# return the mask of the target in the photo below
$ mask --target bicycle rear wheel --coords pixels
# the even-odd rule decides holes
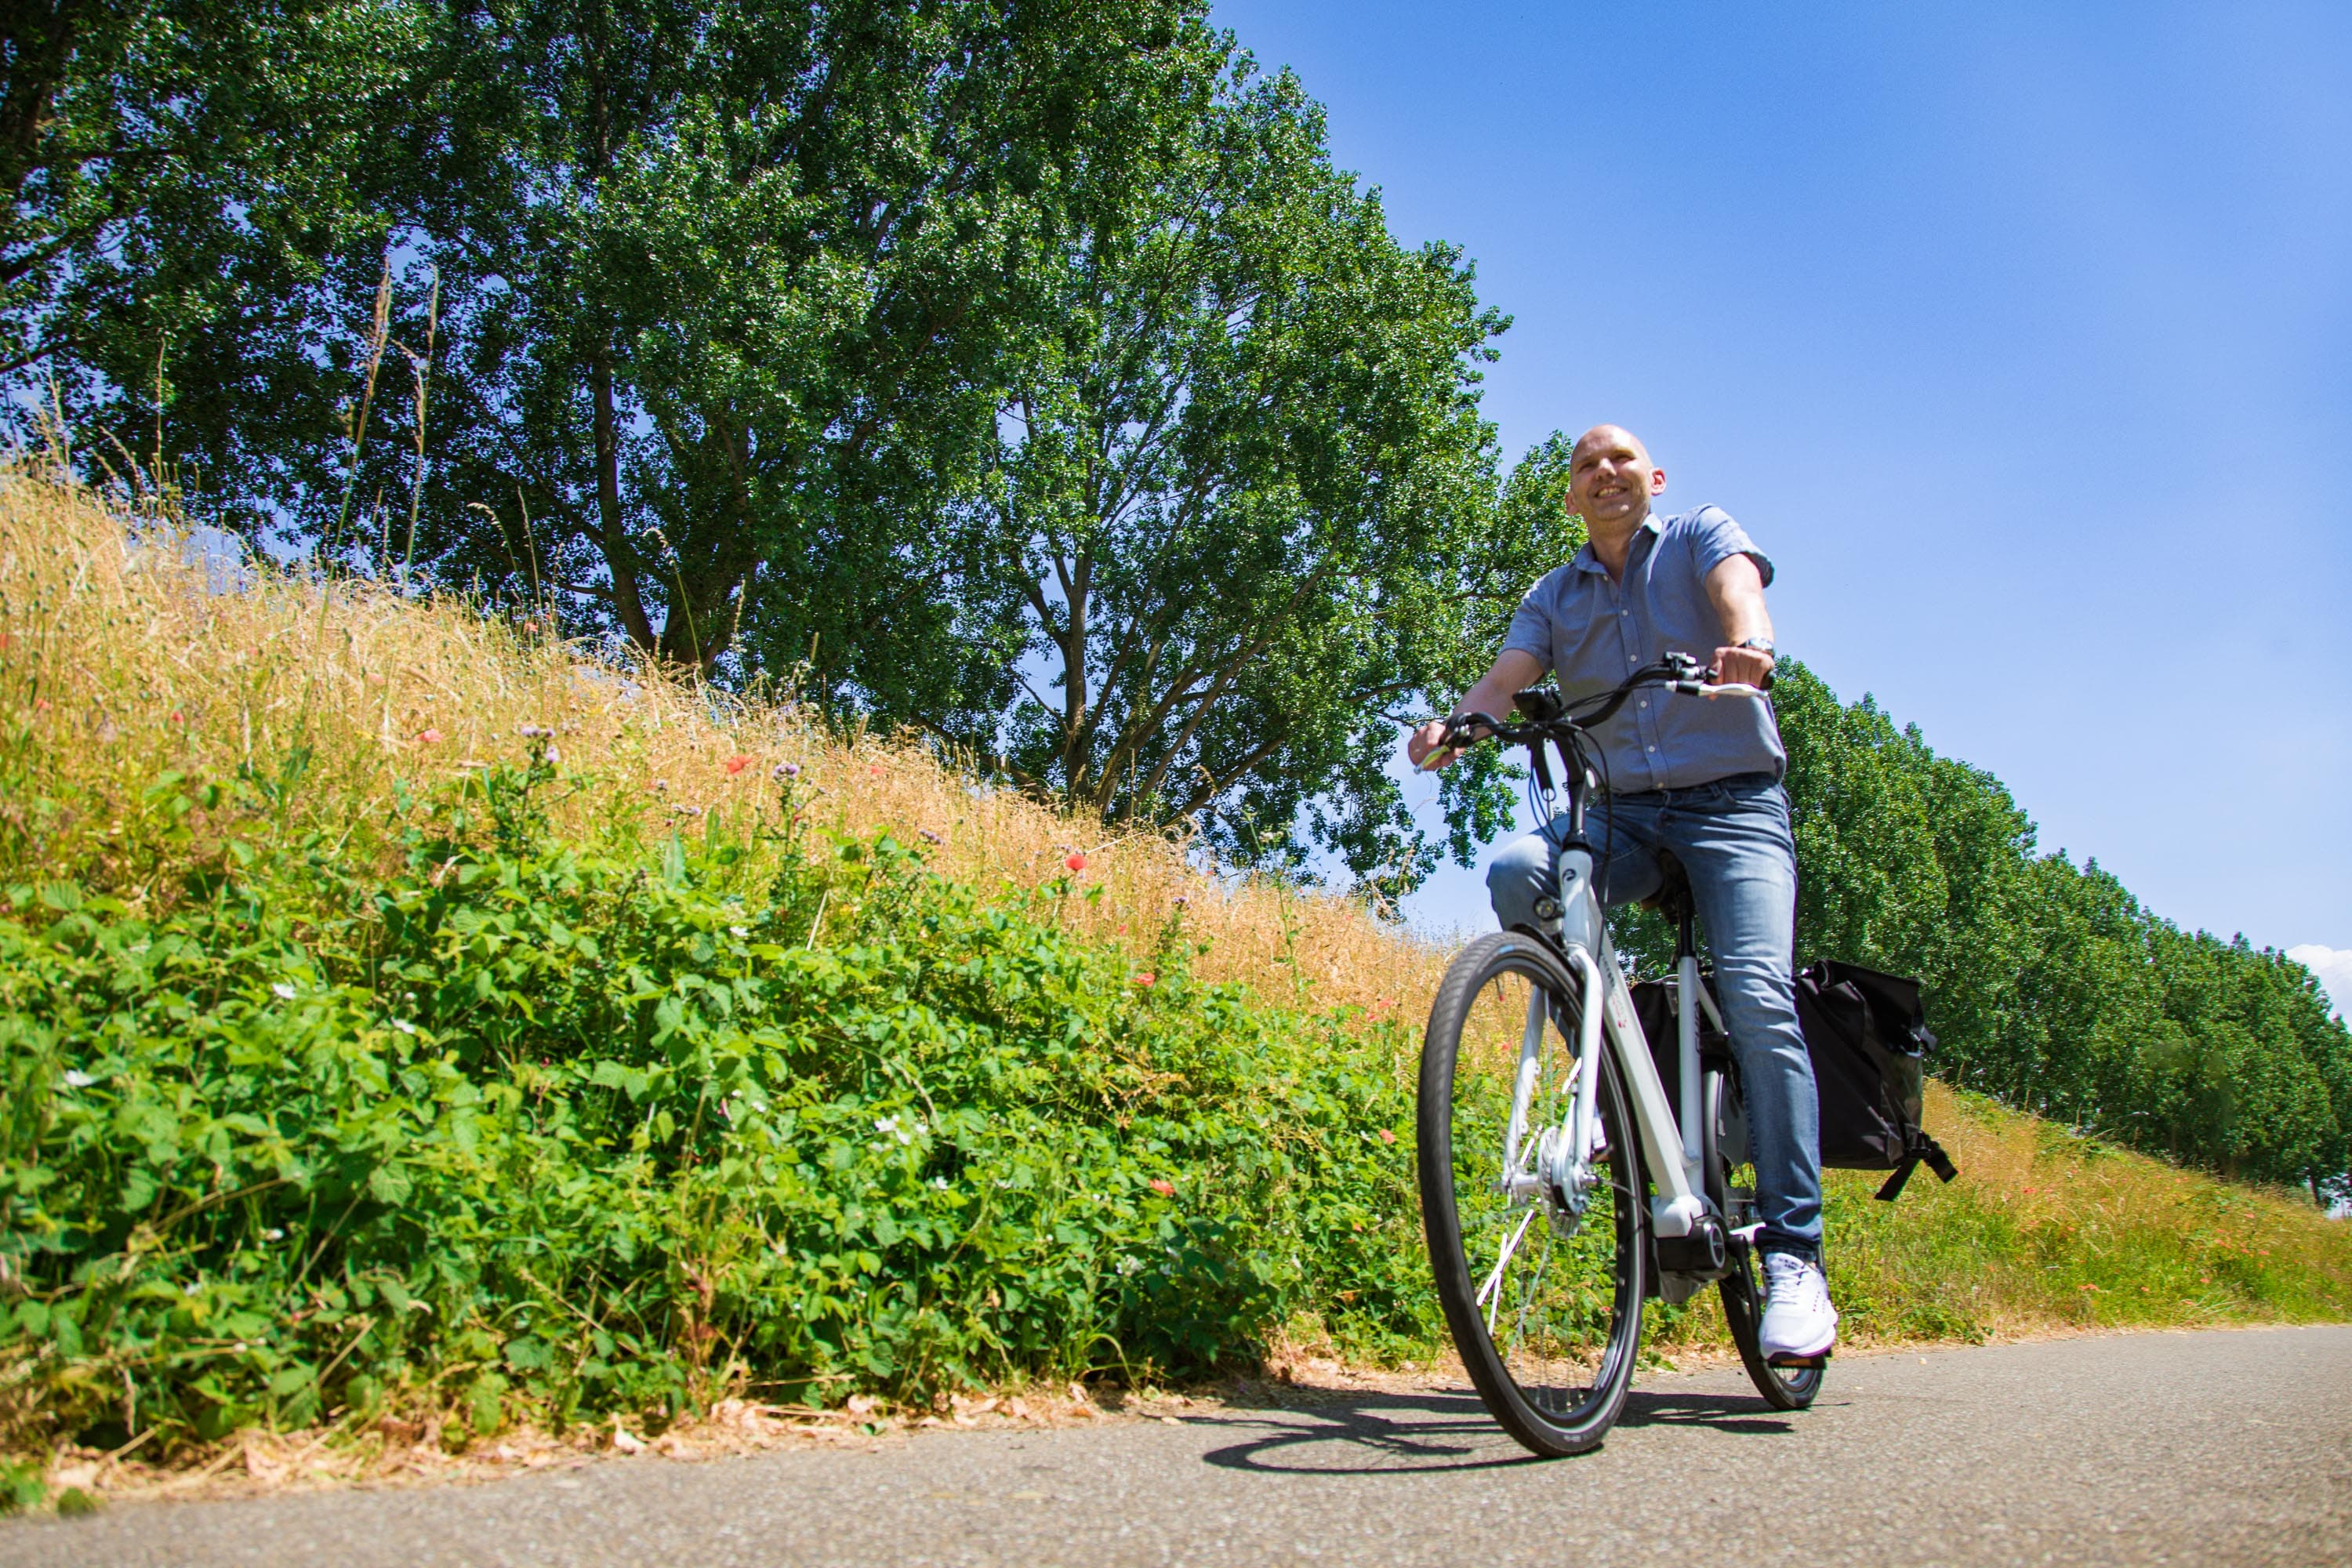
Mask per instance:
[[[1826,1367],[1784,1367],[1770,1365],[1760,1348],[1760,1324],[1765,1303],[1759,1253],[1753,1244],[1734,1234],[1730,1238],[1732,1269],[1717,1284],[1729,1331],[1751,1382],[1770,1407],[1790,1412],[1810,1406],[1822,1386]],[[1711,1072],[1706,1076],[1709,1195],[1735,1231],[1754,1220],[1754,1189],[1733,1185],[1738,1167],[1748,1161],[1744,1110],[1731,1079],[1724,1073]]]
[[[1647,1247],[1643,1173],[1623,1089],[1610,1051],[1598,1052],[1596,1099],[1602,1143],[1580,1204],[1554,1194],[1512,1196],[1504,1190],[1507,1135],[1531,1000],[1541,998],[1536,1072],[1523,1148],[1567,1121],[1579,1068],[1573,1053],[1580,994],[1558,957],[1533,938],[1504,931],[1478,939],[1449,967],[1433,1008],[1422,1060],[1418,1103],[1419,1174],[1425,1232],[1439,1297],[1459,1354],[1491,1414],[1517,1441],[1539,1456],[1567,1456],[1598,1446],[1623,1407],[1638,1348]]]

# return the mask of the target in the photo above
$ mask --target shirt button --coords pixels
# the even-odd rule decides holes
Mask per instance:
[[[1654,753],[1657,748],[1654,743],[1646,747],[1647,752]]]
[[[1644,699],[1639,700],[1639,708],[1646,709],[1649,705],[1648,700]]]

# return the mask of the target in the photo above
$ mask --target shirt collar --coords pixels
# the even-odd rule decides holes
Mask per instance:
[[[1605,574],[1606,567],[1599,561],[1589,540],[1572,559],[1571,564],[1581,572]],[[1654,510],[1646,516],[1636,535],[1637,540],[1642,533],[1648,533],[1654,537],[1663,534],[1663,521]],[[1633,552],[1629,544],[1628,563],[1632,563]]]

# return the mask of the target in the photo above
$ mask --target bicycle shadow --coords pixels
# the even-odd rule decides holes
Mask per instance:
[[[1333,1393],[1310,1402],[1196,1415],[1188,1424],[1231,1428],[1248,1435],[1242,1440],[1203,1454],[1203,1462],[1224,1468],[1266,1473],[1360,1475],[1411,1472],[1450,1473],[1541,1463],[1496,1426],[1473,1390]],[[1700,1426],[1738,1435],[1787,1434],[1794,1427],[1757,1397],[1690,1392],[1655,1393],[1632,1392],[1617,1427]]]

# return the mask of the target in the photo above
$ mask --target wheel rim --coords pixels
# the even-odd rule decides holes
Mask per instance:
[[[1475,1322],[1462,1350],[1466,1363],[1482,1354],[1536,1417],[1557,1428],[1576,1429],[1614,1405],[1637,1346],[1639,1298],[1636,1160],[1625,1140],[1622,1093],[1604,1051],[1597,1096],[1607,1144],[1579,1217],[1539,1197],[1514,1199],[1500,1191],[1511,1100],[1535,974],[1507,964],[1485,978],[1464,1016],[1447,1100],[1451,1196]],[[1555,1017],[1542,1027],[1541,1053],[1522,1154],[1545,1129],[1566,1121],[1575,1088],[1571,1046]]]

